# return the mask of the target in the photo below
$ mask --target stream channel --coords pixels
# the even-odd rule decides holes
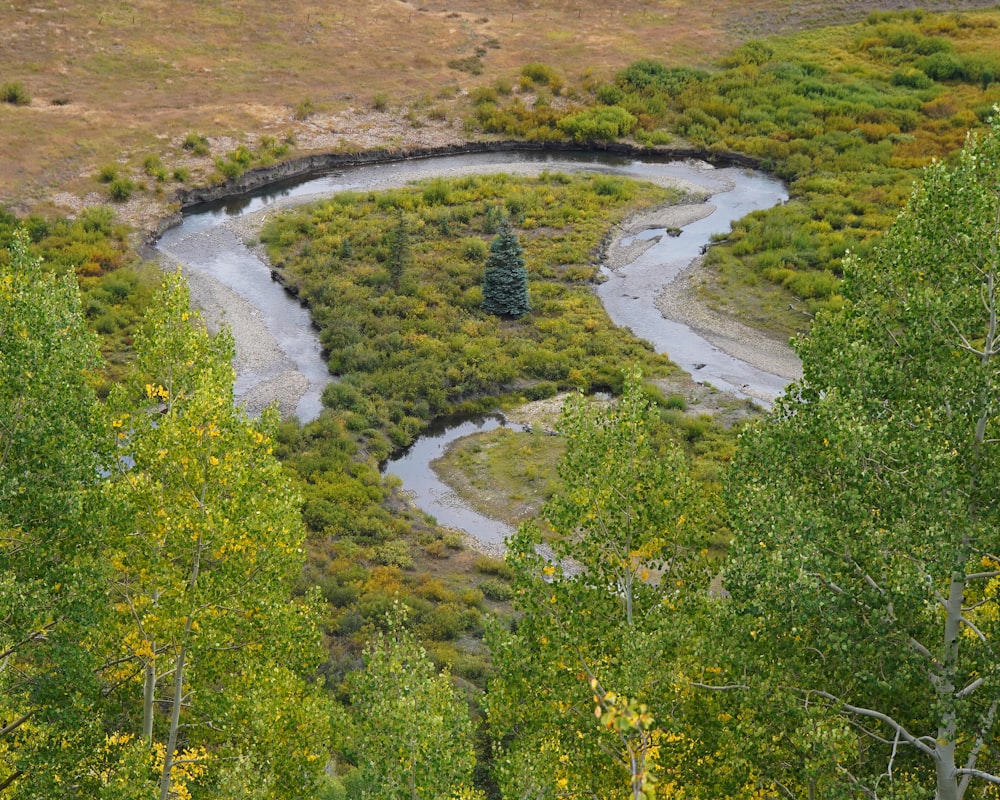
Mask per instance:
[[[155,246],[167,264],[180,265],[191,285],[193,302],[203,307],[209,324],[229,323],[237,343],[235,396],[253,412],[279,397],[283,413],[295,413],[304,423],[320,415],[322,388],[331,380],[308,311],[271,279],[269,267],[243,242],[258,215],[327,197],[337,192],[387,189],[420,179],[481,173],[536,174],[542,171],[595,171],[681,186],[706,196],[715,210],[670,237],[664,228],[645,230],[636,237],[656,242],[623,269],[603,270],[606,281],[596,289],[613,322],[642,337],[684,369],[720,389],[770,405],[788,380],[760,369],[719,349],[685,324],[666,319],[656,305],[657,294],[699,255],[714,234],[727,234],[731,223],[747,214],[786,201],[788,192],[781,182],[762,173],[738,167],[714,168],[701,162],[648,160],[594,153],[518,151],[423,158],[353,167],[265,187],[250,194],[190,209],[180,224],[164,233]],[[456,439],[505,424],[500,415],[435,426],[398,457],[387,463],[384,472],[398,475],[417,506],[445,526],[463,530],[488,549],[501,550],[511,528],[469,509],[447,486],[438,481],[430,465]]]

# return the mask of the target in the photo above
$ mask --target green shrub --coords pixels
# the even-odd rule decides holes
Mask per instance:
[[[110,165],[105,165],[100,168],[96,177],[98,181],[105,184],[109,184],[115,180],[118,176],[118,169],[116,165],[108,164]]]
[[[31,98],[27,90],[21,82],[9,82],[0,85],[0,101],[9,104],[17,106],[25,106],[30,104]]]
[[[524,397],[529,401],[533,401],[545,399],[555,396],[559,390],[559,386],[555,382],[542,380],[528,386],[524,388],[523,393]]]
[[[645,93],[656,92],[665,93],[671,96],[679,95],[686,88],[703,80],[709,76],[706,72],[685,67],[669,67],[655,60],[647,59],[634,62],[617,75],[617,85],[628,91],[636,91]]]
[[[939,52],[917,61],[917,66],[931,79],[942,82],[963,81],[966,76],[966,70],[961,60],[952,53],[944,52]]]
[[[622,199],[627,196],[626,181],[614,176],[601,175],[594,178],[593,183],[594,191],[598,196]]]
[[[562,81],[557,72],[551,67],[539,62],[532,62],[521,68],[521,76],[532,83],[539,85],[548,86],[553,92],[557,94],[562,85]]]
[[[159,182],[166,182],[169,173],[163,165],[158,155],[154,154],[148,154],[143,161],[143,167],[145,174],[155,179]]]
[[[452,674],[474,683],[479,682],[487,674],[488,668],[486,659],[482,656],[462,652],[458,652],[453,659],[448,662],[450,664]]]
[[[469,237],[463,241],[461,253],[464,260],[471,262],[478,263],[483,261],[486,257],[489,249],[487,243],[477,237]]]
[[[663,405],[664,409],[685,411],[687,407],[687,402],[684,396],[679,394],[671,394],[665,398]]]
[[[425,187],[422,194],[424,202],[431,205],[445,205],[450,202],[451,194],[451,188],[448,181],[438,178],[430,181]],[[441,221],[450,218],[450,211],[446,210],[443,215],[438,217],[438,224],[441,225]]]
[[[507,582],[497,579],[488,579],[479,583],[478,587],[485,597],[493,601],[502,602],[510,600],[514,594],[512,587]]]
[[[215,164],[218,171],[224,179],[231,180],[235,179],[242,175],[245,170],[237,163],[227,159],[217,158]]]
[[[747,42],[722,59],[720,63],[725,67],[731,68],[749,65],[763,65],[772,59],[774,55],[774,50],[770,45],[758,40],[753,40]]]
[[[194,155],[204,156],[210,153],[209,143],[207,137],[201,134],[194,132],[189,132],[182,143],[182,147]]]
[[[378,92],[373,95],[372,104],[373,109],[382,112],[388,110],[389,106],[389,95],[385,92]]]
[[[283,142],[279,143],[274,136],[268,135],[262,135],[259,140],[258,144],[262,153],[272,155],[276,157],[280,157],[286,154],[290,148],[290,143],[288,139],[284,140]]]
[[[254,154],[246,145],[240,144],[232,151],[227,156],[231,161],[239,165],[245,169],[251,166],[254,161]]]
[[[486,104],[495,104],[498,100],[498,93],[496,89],[492,87],[476,87],[471,91],[469,96],[471,103],[475,106]]]
[[[477,55],[468,56],[468,57],[452,59],[447,62],[447,66],[452,69],[468,73],[472,75],[478,75],[482,74],[484,67],[481,58]]]
[[[216,168],[223,177],[230,180],[237,178],[243,174],[253,163],[255,159],[251,150],[245,144],[240,144],[233,150],[228,153],[225,159],[219,158],[216,159]]]
[[[134,182],[128,177],[118,177],[111,181],[108,187],[108,193],[111,199],[116,202],[125,202],[129,200],[134,192],[136,187]]]
[[[376,546],[372,550],[372,558],[375,563],[385,566],[394,566],[403,569],[413,568],[414,562],[409,550],[409,546],[405,541],[397,539],[385,542]]]
[[[603,84],[595,91],[595,97],[599,103],[611,106],[620,104],[625,101],[626,95],[624,91],[616,85],[612,84]]]
[[[503,558],[496,558],[487,556],[483,556],[476,559],[473,565],[474,571],[487,575],[494,575],[502,578],[506,580],[511,580],[514,576],[514,572]]]
[[[558,123],[558,128],[577,142],[594,141],[612,141],[627,135],[633,131],[638,121],[637,118],[620,106],[607,106],[580,112],[563,118]]]
[[[307,97],[299,102],[295,107],[294,112],[294,118],[298,120],[304,120],[316,112],[316,108],[311,98]]]

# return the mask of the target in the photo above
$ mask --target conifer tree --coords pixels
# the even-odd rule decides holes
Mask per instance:
[[[409,265],[410,259],[409,233],[406,220],[401,208],[398,212],[396,223],[388,235],[389,254],[388,267],[393,288],[398,289],[403,275]]]
[[[529,296],[528,277],[520,243],[509,221],[505,218],[500,224],[498,233],[490,246],[490,254],[487,258],[482,288],[483,297],[482,306],[485,311],[500,316],[507,316],[518,318],[528,313],[531,309]]]

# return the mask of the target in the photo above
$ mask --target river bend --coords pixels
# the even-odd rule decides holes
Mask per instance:
[[[654,225],[635,234],[648,242],[637,259],[614,270],[604,268],[606,280],[597,291],[614,324],[630,329],[701,381],[769,406],[788,382],[788,378],[755,366],[711,341],[711,334],[670,318],[669,307],[661,313],[657,300],[663,287],[679,277],[715,234],[727,234],[732,221],[787,200],[785,185],[765,174],[736,167],[715,169],[701,162],[670,162],[582,153],[546,153],[534,151],[445,156],[351,167],[190,210],[179,225],[165,232],[155,246],[168,265],[179,265],[191,286],[193,303],[202,307],[210,327],[228,323],[236,340],[236,397],[253,414],[277,399],[283,414],[296,414],[302,422],[316,418],[322,409],[321,390],[331,379],[307,311],[270,278],[270,269],[245,241],[252,240],[262,216],[275,210],[320,199],[340,191],[366,191],[398,187],[418,179],[492,172],[535,174],[542,171],[598,171],[680,186],[707,199],[712,211],[683,226],[677,237]],[[451,511],[461,506],[442,484],[409,487],[404,477],[404,488],[418,490],[417,504],[444,524],[464,529],[480,540],[501,543],[509,531],[491,519],[469,517],[463,508],[455,522]],[[438,454],[446,442],[466,433],[444,430],[435,444],[427,439],[409,452]],[[429,480],[431,455],[407,471]],[[622,246],[634,243],[626,237],[611,246]]]

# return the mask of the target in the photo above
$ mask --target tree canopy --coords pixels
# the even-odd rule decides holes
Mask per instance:
[[[736,537],[725,580],[753,668],[789,688],[813,711],[813,736],[842,741],[827,754],[837,762],[826,780],[844,791],[887,789],[894,796],[927,795],[933,785],[938,800],[957,800],[977,781],[1000,785],[1000,769],[994,749],[1000,681],[996,600],[1000,582],[1000,450],[1000,330],[1000,127],[995,123],[986,135],[972,136],[955,162],[931,165],[898,219],[868,259],[849,258],[845,265],[845,308],[841,313],[822,316],[800,346],[805,376],[778,404],[771,418],[744,437],[732,475],[730,497]]]
[[[652,798],[657,782],[667,783],[672,771],[659,766],[671,762],[683,737],[675,735],[669,675],[684,648],[689,619],[683,614],[703,573],[695,568],[698,501],[679,446],[662,438],[657,414],[645,394],[638,371],[627,375],[622,396],[608,408],[576,395],[565,404],[559,428],[568,448],[559,468],[562,487],[542,509],[548,536],[538,524],[523,524],[509,543],[508,560],[515,572],[515,608],[523,614],[514,633],[495,629],[491,641],[496,672],[486,701],[489,724],[498,744],[496,769],[504,796],[551,798],[563,796]]]
[[[291,584],[302,568],[304,534],[297,495],[271,449],[274,414],[250,421],[233,403],[232,343],[226,334],[211,338],[190,310],[188,292],[179,274],[168,277],[136,342],[137,359],[127,380],[115,388],[106,404],[98,404],[87,371],[98,364],[96,344],[84,325],[74,276],[55,278],[28,252],[26,235],[18,234],[0,268],[0,607],[4,622],[0,640],[0,789],[13,797],[99,797],[111,800],[200,797],[298,797],[317,788],[330,744],[328,701],[313,678],[321,656],[318,630],[308,597],[291,602]]]
[[[76,777],[91,764],[87,743],[101,732],[93,717],[98,685],[94,672],[99,663],[86,646],[87,630],[102,623],[103,603],[95,588],[102,580],[103,566],[92,522],[101,517],[95,503],[101,465],[94,419],[97,410],[87,371],[98,364],[96,341],[85,327],[74,277],[56,277],[44,270],[40,259],[28,253],[28,236],[22,231],[14,235],[8,260],[0,259],[0,619],[0,764],[0,790],[17,785],[41,797],[59,792],[52,776]]]

